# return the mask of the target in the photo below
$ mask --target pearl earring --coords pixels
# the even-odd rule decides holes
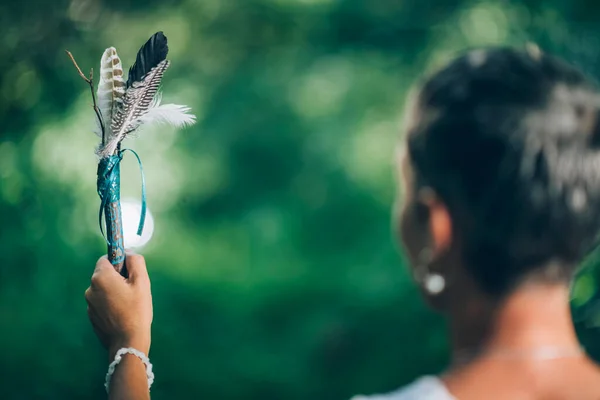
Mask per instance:
[[[432,257],[432,251],[428,248],[424,248],[420,253],[418,259],[418,264],[416,270],[416,279],[422,286],[425,291],[430,295],[438,295],[446,288],[446,280],[441,274],[430,272],[429,267]]]
[[[427,292],[432,295],[437,295],[441,293],[444,289],[446,284],[445,279],[442,275],[433,273],[434,274],[426,274],[423,284],[424,287]]]

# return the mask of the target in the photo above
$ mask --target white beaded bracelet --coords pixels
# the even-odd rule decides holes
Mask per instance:
[[[113,374],[117,365],[121,362],[123,355],[127,354],[131,354],[137,357],[145,364],[149,390],[154,380],[154,374],[152,371],[152,365],[149,360],[144,353],[134,348],[122,348],[116,352],[114,361],[109,365],[108,370],[106,376],[105,387],[108,394],[109,390],[109,386],[111,377]]]

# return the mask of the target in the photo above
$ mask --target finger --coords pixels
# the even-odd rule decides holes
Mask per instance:
[[[98,322],[98,317],[94,310],[92,308],[88,307],[87,313],[91,324],[93,329],[101,343],[106,347],[108,342],[108,337],[106,333],[101,329],[100,330],[100,326]]]
[[[103,256],[99,258],[96,264],[94,272],[103,271],[111,269],[115,270],[114,269],[114,267],[109,260],[107,256],[108,255],[103,255]]]
[[[88,287],[85,292],[85,298],[88,305],[88,309],[91,302],[92,294],[93,292],[91,287]]]
[[[95,303],[97,299],[96,300],[95,295],[93,291],[89,292],[91,293],[90,295],[86,296],[87,307],[87,311],[89,316],[93,313],[95,313],[96,308],[98,308],[98,307]]]
[[[91,287],[102,287],[106,285],[110,282],[115,280],[119,280],[123,281],[125,279],[113,268],[115,267],[111,264],[106,255],[103,256],[97,261],[95,269],[91,279]]]
[[[97,313],[92,305],[91,305],[87,307],[87,313],[89,318],[92,323],[92,324],[96,325],[99,318]]]
[[[143,256],[131,253],[128,253],[126,257],[126,264],[129,275],[128,281],[134,285],[149,285],[150,282],[146,266],[145,260]]]
[[[92,324],[94,324],[95,312],[94,312],[92,307],[90,306],[88,306],[87,309],[87,314],[89,319]]]
[[[96,328],[97,324],[97,319],[98,319],[97,315],[92,307],[88,306],[87,310],[87,314],[90,321],[94,328]]]
[[[104,333],[102,332],[104,331],[96,329],[97,328],[102,325],[102,319],[98,314],[94,308],[95,307],[88,307],[87,312],[89,319],[92,324],[96,330],[100,333]]]

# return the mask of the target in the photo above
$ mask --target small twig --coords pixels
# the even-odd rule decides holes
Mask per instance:
[[[67,50],[65,50],[67,54],[70,58],[72,62],[77,70],[80,76],[89,84],[91,83],[91,78],[89,79],[85,76],[76,62],[72,54],[72,53]]]
[[[102,138],[102,145],[105,145],[106,141],[105,134],[105,128],[101,114],[96,102],[95,91],[94,93],[93,76],[93,67],[90,71],[90,75],[89,78],[84,75],[74,58],[71,52],[65,50],[78,72],[81,77],[87,82],[90,87],[93,103],[93,108],[95,112],[99,122],[101,128]]]

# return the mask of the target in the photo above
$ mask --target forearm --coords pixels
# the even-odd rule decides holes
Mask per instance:
[[[110,381],[109,400],[147,400],[150,398],[145,365],[139,358],[131,354],[125,354],[116,368]]]

